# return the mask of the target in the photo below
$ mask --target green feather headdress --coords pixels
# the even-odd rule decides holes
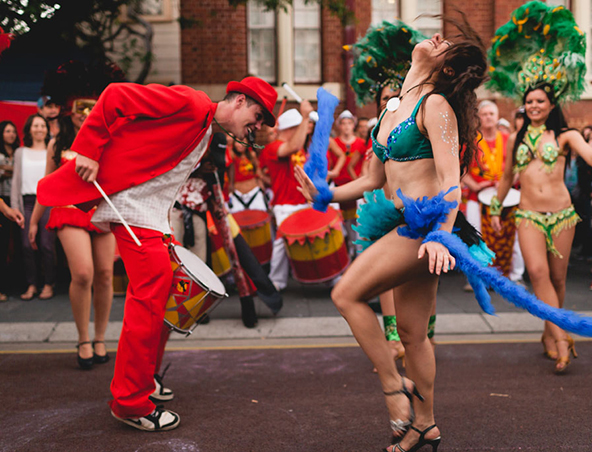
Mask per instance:
[[[350,83],[356,94],[358,103],[362,105],[374,101],[377,93],[383,87],[388,85],[395,89],[400,88],[410,66],[412,50],[418,42],[427,39],[424,35],[400,21],[390,22],[384,21],[379,25],[370,27],[365,36],[361,38],[353,45],[344,46],[345,50],[351,50],[354,55],[354,62],[351,73]]]
[[[557,101],[577,100],[585,90],[585,79],[586,67],[585,63],[586,41],[585,34],[577,25],[571,12],[560,6],[548,5],[539,1],[531,1],[512,12],[510,21],[498,29],[493,39],[492,46],[489,51],[490,71],[490,79],[486,85],[489,89],[496,91],[521,103],[526,90],[544,84],[551,84]]]

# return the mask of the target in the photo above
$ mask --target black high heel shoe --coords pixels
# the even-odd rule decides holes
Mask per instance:
[[[99,355],[95,353],[94,352],[94,348],[95,344],[100,343],[106,344],[105,343],[105,342],[101,340],[102,341],[96,341],[96,340],[92,342],[93,348],[93,362],[96,364],[102,364],[106,363],[110,360],[110,356],[106,352],[105,355]]]
[[[77,354],[77,361],[80,368],[84,370],[88,370],[92,369],[94,362],[94,361],[93,357],[86,358],[82,358],[78,352]],[[90,341],[85,341],[77,344],[76,348],[79,350],[80,346],[88,344],[92,344],[91,343]]]
[[[437,426],[435,424],[422,431],[412,426],[409,428],[420,434],[418,442],[411,448],[407,450],[402,448],[400,444],[396,444],[392,451],[393,452],[415,452],[419,450],[426,445],[430,445],[432,448],[432,452],[436,452],[441,440],[441,435],[433,439],[426,439],[425,434]]]
[[[410,418],[406,421],[400,419],[394,420],[390,420],[390,425],[393,432],[392,444],[399,442],[406,433],[414,420],[415,416],[412,400],[413,396],[417,397],[420,401],[424,402],[424,397],[420,394],[413,382],[413,388],[411,393],[407,388],[405,382],[405,377],[401,377],[402,381],[402,389],[389,392],[383,392],[385,396],[390,396],[399,394],[403,394],[409,399],[410,405]],[[399,433],[401,435],[393,435]]]

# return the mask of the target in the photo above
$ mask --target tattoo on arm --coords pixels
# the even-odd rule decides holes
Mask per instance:
[[[439,112],[440,116],[443,120],[445,124],[440,125],[441,133],[441,138],[443,142],[450,145],[450,153],[455,157],[459,157],[459,146],[458,133],[454,129],[448,112]]]

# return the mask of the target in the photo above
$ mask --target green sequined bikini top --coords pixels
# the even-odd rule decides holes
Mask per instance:
[[[544,143],[540,152],[538,149],[542,136],[546,130],[546,126],[534,127],[529,125],[526,133],[521,144],[517,148],[515,159],[515,164],[513,169],[514,173],[519,173],[525,169],[533,159],[538,158],[541,160],[547,173],[551,173],[553,170],[560,154],[560,149],[556,138],[555,143]]]

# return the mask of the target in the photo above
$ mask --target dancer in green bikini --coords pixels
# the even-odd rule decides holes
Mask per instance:
[[[562,307],[564,303],[568,263],[576,224],[580,219],[571,203],[569,193],[564,181],[565,166],[571,152],[575,152],[592,165],[592,149],[577,130],[569,130],[559,103],[568,99],[576,100],[583,90],[585,37],[573,20],[570,12],[560,7],[549,6],[540,2],[531,2],[514,11],[512,20],[498,30],[490,53],[492,78],[489,87],[524,103],[526,118],[521,129],[509,137],[505,169],[496,197],[492,200],[491,213],[495,215],[496,206],[499,215],[503,201],[513,183],[514,174],[518,174],[521,186],[521,200],[516,215],[520,243],[528,273],[536,296],[551,306]],[[546,357],[555,360],[555,373],[564,372],[570,363],[570,353],[577,357],[573,340],[564,330],[549,322],[545,322],[545,329],[541,339]],[[500,230],[500,216],[495,216],[492,221],[493,229]],[[513,63],[520,61],[521,70],[517,72]]]

